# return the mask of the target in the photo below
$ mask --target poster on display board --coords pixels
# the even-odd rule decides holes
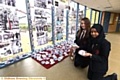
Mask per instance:
[[[52,13],[51,8],[53,5],[53,0],[48,0],[47,3],[46,13],[45,13],[47,17],[47,27],[48,37],[48,41],[52,41]]]
[[[22,48],[21,39],[19,25],[19,21],[17,15],[16,7],[16,3],[15,0],[1,0],[0,3],[0,51],[1,51],[0,53],[0,57],[5,57],[7,56],[16,54],[23,51]]]
[[[65,0],[65,2],[60,0],[54,0],[55,10],[55,30],[54,28],[55,32],[55,36],[56,40],[62,40],[64,35],[66,35],[66,6],[69,4],[67,4]]]
[[[73,38],[76,33],[76,12],[74,8],[71,8],[69,14],[69,34],[72,35],[73,35]]]
[[[56,9],[55,16],[56,14],[55,18],[56,19],[55,22],[56,20],[55,24],[56,22],[55,27],[56,40],[60,40],[63,39],[63,32],[65,31],[63,31],[65,27],[64,22],[64,9],[56,8]]]
[[[0,4],[6,5],[9,6],[16,7],[16,1],[14,0],[0,0]]]
[[[68,31],[69,35],[69,38],[75,38],[76,30],[76,22],[77,8],[77,3],[76,3],[73,1],[69,1],[69,7],[70,5],[69,10],[69,16],[68,14],[69,18],[68,16],[69,20],[68,18],[69,22],[69,33]],[[79,24],[78,23],[78,25],[79,25]]]
[[[48,19],[46,15],[47,1],[48,0],[34,0],[34,15],[35,21],[34,19],[35,23],[36,33],[37,38],[37,42],[38,46],[41,45],[48,43],[48,36],[47,27],[48,27],[47,23],[47,19]]]

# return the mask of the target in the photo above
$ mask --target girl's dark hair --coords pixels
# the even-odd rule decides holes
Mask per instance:
[[[90,26],[91,24],[89,19],[85,17],[86,18],[83,18],[80,20],[85,22],[85,28],[86,26],[85,30],[86,28],[86,33],[85,38],[88,38],[89,36]],[[80,30],[78,31],[77,36],[79,37],[82,31],[83,30],[81,26],[80,25]]]

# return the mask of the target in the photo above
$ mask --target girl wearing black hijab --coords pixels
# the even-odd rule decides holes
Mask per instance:
[[[104,31],[102,25],[98,24],[94,24],[91,29],[90,32],[90,38],[88,48],[85,54],[81,56],[88,57],[89,55],[90,59],[90,62],[88,72],[88,76],[89,80],[117,80],[117,75],[118,74],[114,73],[111,75],[109,75],[105,77],[104,76],[108,70],[108,59],[111,48],[111,46],[110,42],[105,39],[105,36]]]

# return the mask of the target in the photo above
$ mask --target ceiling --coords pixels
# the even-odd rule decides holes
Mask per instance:
[[[102,11],[107,11],[111,12],[120,13],[120,0],[72,0],[79,3],[80,4],[88,7],[91,8]]]

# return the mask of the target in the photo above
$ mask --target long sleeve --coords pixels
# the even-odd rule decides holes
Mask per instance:
[[[104,62],[108,60],[108,58],[110,50],[111,44],[108,42],[103,42],[101,45],[100,50],[100,54],[99,55],[95,54],[92,55],[91,59],[99,62]]]
[[[76,39],[75,37],[74,44],[75,42],[78,46],[77,42],[77,38],[78,39],[77,35],[79,31],[79,29],[76,34]]]

